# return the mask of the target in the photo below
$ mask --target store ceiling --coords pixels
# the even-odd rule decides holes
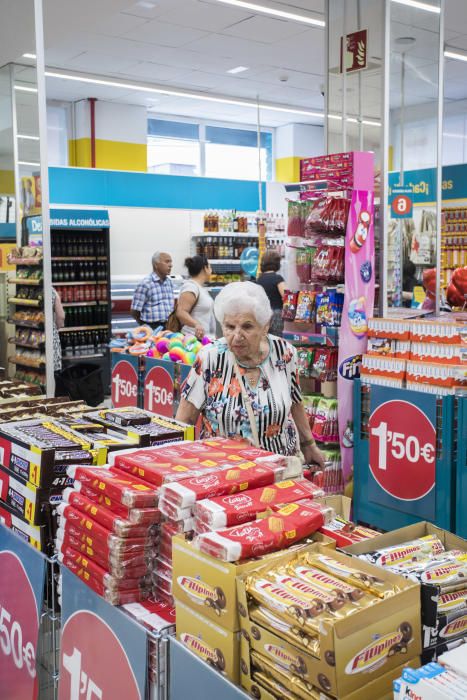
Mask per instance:
[[[137,82],[151,83],[215,95],[255,100],[310,110],[323,111],[323,106],[325,30],[294,22],[276,19],[209,0],[92,0],[48,0],[44,3],[46,63],[49,67]],[[108,100],[145,105],[160,115],[175,115],[252,123],[256,121],[256,110],[249,107],[213,103],[176,96],[167,96],[134,91],[127,88],[89,85],[54,78],[47,80],[48,99],[77,100],[91,96]],[[407,86],[410,105],[433,101],[436,67],[429,56],[435,40],[429,30],[411,28],[409,21],[400,23],[400,36],[415,36],[416,42],[407,54],[410,67]],[[467,52],[467,0],[446,0],[446,43]],[[445,94],[447,101],[467,99],[467,64],[447,59]],[[260,0],[263,4],[320,18],[324,18],[324,0]],[[265,112],[261,113],[264,125],[276,126],[293,121],[321,123],[319,119],[291,113]],[[373,89],[368,91],[367,116],[372,116],[379,96],[379,86],[377,78]],[[247,66],[248,70],[233,76],[227,71],[238,66]],[[397,100],[397,87],[392,96]]]

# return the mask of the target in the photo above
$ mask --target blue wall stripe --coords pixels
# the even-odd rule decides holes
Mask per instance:
[[[73,168],[51,167],[49,171],[50,189],[50,200],[53,204],[141,207],[189,209],[236,209],[240,211],[256,211],[259,207],[258,183],[254,181],[232,180],[196,177],[180,176]],[[263,182],[263,202],[266,202],[266,187]]]

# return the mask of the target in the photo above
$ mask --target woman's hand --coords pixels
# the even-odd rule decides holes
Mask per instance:
[[[198,324],[195,327],[195,335],[198,340],[201,341],[205,335],[205,331],[202,325]]]
[[[317,464],[323,470],[325,466],[325,459],[323,454],[316,444],[303,446],[302,450],[304,455],[305,460],[305,464]]]

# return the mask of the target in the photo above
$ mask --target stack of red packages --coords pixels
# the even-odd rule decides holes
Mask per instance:
[[[63,502],[57,507],[60,520],[56,541],[56,546],[59,560],[111,604],[118,605],[145,600],[152,594],[151,572],[155,565],[159,535],[160,512],[157,507],[158,493],[154,487],[135,477],[128,478],[104,467],[92,468],[76,466],[69,468],[68,475],[74,479],[74,488],[65,489]]]

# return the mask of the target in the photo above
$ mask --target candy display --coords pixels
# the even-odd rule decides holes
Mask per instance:
[[[196,356],[200,349],[211,342],[210,338],[206,336],[200,342],[193,336],[167,331],[154,332],[150,326],[141,326],[129,332],[125,340],[115,339],[111,341],[110,348],[112,352],[127,353],[134,355],[143,355],[154,358],[190,365],[194,363]]]
[[[114,408],[110,411],[93,411],[86,414],[86,418],[101,425],[106,429],[125,436],[136,445],[143,447],[155,445],[167,444],[183,440],[194,440],[194,430],[192,426],[137,408]],[[134,416],[135,420],[127,419],[130,414]],[[121,423],[126,421],[127,425]]]

